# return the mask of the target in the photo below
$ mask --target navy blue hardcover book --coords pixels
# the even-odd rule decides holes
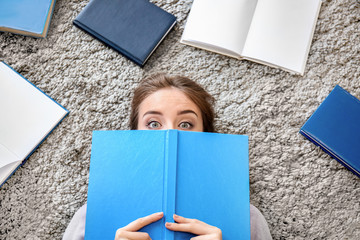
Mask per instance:
[[[78,27],[122,54],[137,64],[143,66],[154,51],[176,23],[176,17],[150,2],[146,0],[91,0],[89,3],[73,21],[74,25]]]
[[[117,229],[122,227],[139,218],[157,212],[164,212],[164,218],[145,227],[141,230],[148,233],[152,239],[161,240],[187,240],[195,235],[187,233],[169,231],[165,226],[165,222],[173,222],[173,213],[189,218],[195,218],[222,229],[223,239],[250,239],[249,169],[248,150],[248,136],[238,135],[170,130],[126,130],[124,131],[93,131],[89,179],[85,234],[85,240],[113,239]]]
[[[360,177],[360,101],[342,88],[337,85],[323,102],[303,126],[300,131],[300,133],[319,146],[326,152],[354,173]]]

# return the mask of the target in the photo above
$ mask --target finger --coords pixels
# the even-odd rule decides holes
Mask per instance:
[[[203,228],[205,227],[195,223],[170,223],[168,222],[165,224],[166,228],[167,228],[172,231],[185,232],[194,233],[192,234],[201,235],[206,234],[209,232]]]
[[[190,223],[196,221],[196,219],[193,219],[187,218],[174,214],[173,217],[176,222],[181,223]]]
[[[191,240],[208,240],[213,239],[213,236],[211,235],[200,235],[202,236],[199,236],[195,237],[189,239]]]
[[[115,236],[115,240],[151,240],[151,239],[148,233],[142,232],[130,232],[122,229],[118,229]]]
[[[166,227],[170,230],[174,231],[187,232],[193,233],[199,235],[206,234],[206,232],[204,232],[204,226],[202,226],[200,225],[206,224],[196,219],[193,219],[187,218],[174,214],[173,217],[176,223],[166,223]]]
[[[203,235],[210,234],[221,235],[221,230],[218,228],[207,224],[203,222],[196,219],[192,219],[186,218],[180,216],[174,215],[174,220],[178,223],[166,223],[165,226],[170,230],[174,231],[187,232],[192,233],[198,235]]]
[[[141,218],[137,219],[126,226],[122,228],[123,230],[130,231],[134,232],[139,230],[145,226],[146,226],[161,219],[163,216],[163,212],[158,212],[160,213],[155,213]]]

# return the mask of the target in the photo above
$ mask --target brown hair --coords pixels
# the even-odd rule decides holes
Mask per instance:
[[[140,82],[139,86],[135,89],[133,98],[131,106],[130,125],[130,129],[134,130],[138,128],[138,117],[139,107],[143,100],[150,95],[155,92],[163,88],[173,87],[181,91],[192,101],[198,106],[201,112],[203,121],[203,132],[214,132],[214,112],[213,108],[214,98],[199,85],[197,83],[186,77],[177,75],[175,76],[170,76],[163,73],[158,73],[145,78]]]

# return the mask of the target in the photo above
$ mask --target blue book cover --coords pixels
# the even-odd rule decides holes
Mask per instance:
[[[74,25],[116,50],[137,64],[143,66],[154,51],[168,33],[176,23],[176,18],[171,14],[158,7],[152,3],[146,0],[91,0],[89,3],[73,21]]]
[[[0,31],[7,32],[35,37],[40,38],[45,38],[47,34],[56,0],[0,0]]]
[[[337,85],[326,98],[302,127],[300,133],[319,146],[326,152],[354,173],[360,177],[360,101],[345,90]]]
[[[224,240],[241,239],[250,239],[248,136],[237,135],[169,130],[129,130],[125,131],[93,131],[90,168],[85,236],[85,240],[100,239],[113,239],[118,228],[125,226],[138,218],[157,212],[164,212],[164,218],[145,227],[141,231],[148,232],[152,239],[162,240],[181,239],[189,239],[194,236],[187,233],[173,232],[166,229],[165,222],[173,222],[173,213],[186,217],[198,219],[221,229]]]

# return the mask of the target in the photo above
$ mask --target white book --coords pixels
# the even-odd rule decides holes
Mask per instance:
[[[67,110],[52,99],[9,66],[3,62],[0,62],[0,107],[1,111],[0,124],[0,187],[12,174],[31,154],[49,134],[62,120],[68,114]]]
[[[245,59],[285,70],[297,74],[303,75],[316,24],[322,0],[194,0],[180,42],[189,45],[218,53],[239,59]]]

